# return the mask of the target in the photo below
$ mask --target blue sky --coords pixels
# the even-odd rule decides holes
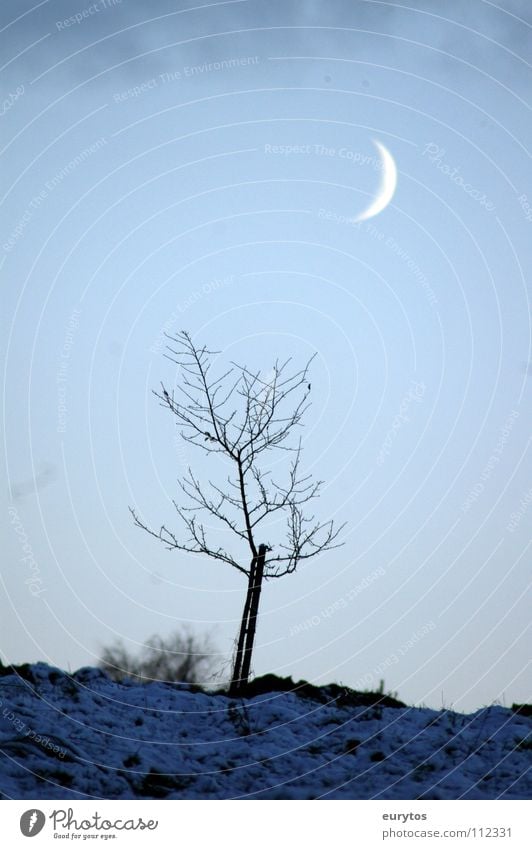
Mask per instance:
[[[172,522],[178,479],[189,463],[200,476],[211,472],[204,459],[176,439],[175,424],[150,391],[178,377],[164,354],[161,334],[184,329],[219,352],[219,369],[232,358],[268,371],[276,357],[292,356],[298,365],[314,353],[312,405],[305,418],[303,468],[325,482],[319,516],[347,522],[344,546],[265,586],[253,668],[316,681],[375,687],[381,678],[407,702],[462,708],[530,699],[529,628],[531,354],[529,283],[532,192],[530,185],[530,11],[524,2],[412,3],[355,2],[219,3],[192,8],[164,2],[72,3],[50,1],[38,4],[3,3],[2,208],[4,474],[3,660],[14,662],[42,660],[70,669],[96,662],[100,647],[120,635],[132,649],[154,632],[167,634],[184,622],[213,633],[223,659],[229,659],[246,589],[241,575],[221,564],[168,551],[133,526],[128,504],[153,523]],[[352,223],[379,189],[374,138],[392,151],[399,179],[391,205],[366,223]]]

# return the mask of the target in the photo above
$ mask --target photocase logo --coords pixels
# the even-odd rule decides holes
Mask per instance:
[[[20,821],[20,828],[23,835],[27,837],[33,837],[40,833],[45,824],[46,818],[44,813],[37,809],[30,809],[22,814]]]

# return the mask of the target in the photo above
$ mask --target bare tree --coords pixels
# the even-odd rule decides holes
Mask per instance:
[[[222,486],[212,480],[201,484],[190,468],[179,484],[187,502],[185,506],[173,503],[186,535],[182,536],[162,525],[157,531],[148,527],[130,507],[136,525],[162,541],[168,548],[205,555],[228,564],[246,576],[248,587],[232,670],[231,692],[235,694],[243,689],[248,680],[263,578],[278,578],[294,572],[299,562],[338,546],[337,538],[343,526],[335,528],[333,520],[320,523],[308,509],[309,503],[318,496],[322,482],[300,473],[301,438],[290,441],[308,408],[311,389],[308,376],[313,356],[302,369],[289,373],[290,360],[276,361],[268,376],[233,362],[217,378],[211,374],[214,351],[195,345],[189,333],[182,331],[175,336],[169,336],[168,357],[181,368],[181,383],[170,393],[162,383],[161,392],[153,392],[164,407],[176,417],[181,437],[187,442],[202,449],[208,455],[222,454],[231,469]],[[251,563],[247,568],[234,554],[209,540],[204,521],[205,514],[212,517],[250,551]],[[285,540],[274,544],[257,541],[260,526],[269,518],[278,515],[286,518]],[[276,449],[287,452],[287,467],[284,481],[275,480],[264,464],[268,455]]]
[[[204,684],[212,677],[217,653],[213,646],[209,635],[198,636],[187,628],[183,628],[166,637],[155,635],[149,638],[137,653],[130,652],[120,639],[113,644],[103,648],[99,666],[106,671],[113,680],[120,681],[129,678],[142,682],[157,681],[200,684]]]

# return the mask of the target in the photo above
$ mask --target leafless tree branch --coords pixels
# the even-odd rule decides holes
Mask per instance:
[[[338,536],[343,526],[336,529],[333,522],[317,523],[303,513],[304,506],[319,495],[321,482],[300,474],[301,437],[293,444],[287,444],[310,405],[309,370],[315,356],[310,357],[304,367],[292,373],[287,372],[292,360],[276,361],[268,376],[233,361],[218,377],[211,377],[213,358],[219,353],[196,345],[188,332],[182,331],[174,336],[166,334],[170,341],[167,357],[181,368],[182,380],[170,393],[162,382],[160,391],[153,392],[161,404],[176,417],[182,439],[208,454],[223,454],[233,467],[233,473],[228,475],[225,488],[210,479],[204,488],[190,470],[178,484],[187,500],[186,506],[174,505],[187,536],[183,541],[164,525],[157,531],[150,529],[131,509],[136,525],[162,541],[168,548],[206,555],[227,563],[249,576],[249,569],[223,549],[208,542],[205,527],[197,517],[204,511],[248,546],[252,556],[257,557],[256,534],[261,524],[272,514],[287,513],[286,541],[269,547],[273,550],[266,563],[264,577],[274,578],[294,571],[299,562],[338,546]],[[292,453],[285,483],[273,480],[270,472],[263,469],[262,456],[277,449]]]

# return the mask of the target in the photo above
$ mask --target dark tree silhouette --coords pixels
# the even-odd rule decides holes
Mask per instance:
[[[162,541],[168,548],[206,555],[234,567],[247,578],[247,593],[234,657],[230,693],[235,694],[243,690],[249,675],[263,578],[278,578],[294,572],[299,562],[338,546],[337,538],[343,526],[335,528],[333,520],[321,522],[307,511],[309,503],[318,496],[322,482],[300,473],[301,437],[289,442],[309,405],[310,384],[307,377],[313,356],[300,371],[287,373],[291,360],[276,362],[267,377],[234,362],[216,378],[212,374],[212,358],[217,352],[196,346],[188,332],[183,331],[170,338],[168,357],[180,367],[182,380],[175,390],[169,391],[161,383],[162,391],[153,393],[176,418],[182,438],[210,455],[222,454],[231,470],[222,487],[210,479],[205,485],[197,479],[190,468],[179,484],[188,502],[183,506],[173,503],[186,535],[182,536],[163,525],[157,531],[148,527],[130,507],[136,525]],[[248,568],[234,555],[209,539],[202,515],[214,517],[222,528],[228,529],[250,552],[251,562]],[[286,517],[284,540],[275,544],[257,541],[259,529],[269,517],[277,515]],[[264,464],[275,449],[287,452],[287,465],[284,482],[276,481]]]

